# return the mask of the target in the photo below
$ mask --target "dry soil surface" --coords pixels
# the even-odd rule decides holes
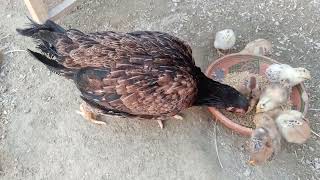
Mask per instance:
[[[33,42],[16,34],[15,28],[26,25],[28,12],[22,0],[0,0],[0,46],[6,53],[1,61],[0,76],[0,179],[208,179],[320,179],[320,140],[314,135],[305,145],[284,145],[282,152],[272,161],[263,166],[251,167],[246,164],[248,157],[244,144],[247,139],[234,134],[218,124],[217,133],[217,144],[223,169],[219,165],[215,148],[214,122],[209,120],[209,115],[205,108],[192,108],[184,112],[185,121],[173,120],[166,122],[165,129],[160,130],[155,122],[105,117],[108,126],[102,127],[91,124],[75,113],[80,103],[79,93],[72,82],[49,72],[43,65],[33,59],[25,52],[8,53],[8,51],[35,47]],[[308,114],[312,127],[316,132],[320,132],[320,98],[320,62],[320,0],[314,0],[240,0],[220,1],[214,0],[95,0],[78,0],[77,9],[57,22],[67,28],[77,28],[86,32],[111,30],[115,31],[154,30],[167,32],[188,41],[192,46],[196,63],[204,70],[210,62],[217,58],[213,46],[214,32],[224,28],[233,28],[237,34],[238,40],[234,52],[241,50],[250,41],[259,38],[269,39],[274,45],[273,58],[281,62],[308,68],[312,73],[313,79],[306,84],[311,100],[310,105],[312,109]]]

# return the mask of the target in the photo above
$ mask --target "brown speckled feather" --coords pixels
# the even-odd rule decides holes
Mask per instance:
[[[160,118],[176,115],[180,111],[193,105],[200,106],[204,105],[219,108],[226,108],[245,112],[249,105],[247,98],[231,87],[212,80],[202,73],[200,68],[196,67],[192,55],[191,48],[185,43],[177,38],[163,32],[140,31],[129,33],[104,32],[86,33],[74,29],[66,30],[48,19],[44,24],[31,23],[30,27],[23,29],[17,29],[19,34],[35,39],[42,53],[28,50],[33,57],[44,64],[52,71],[69,79],[73,79],[82,94],[82,99],[100,113],[148,118]]]
[[[192,52],[190,47],[180,40],[165,33],[157,32],[142,32],[124,33],[106,32],[86,34],[76,30],[68,30],[64,35],[57,38],[54,45],[58,55],[58,61],[67,68],[78,70],[75,77],[75,82],[85,99],[93,101],[101,106],[111,110],[116,110],[140,116],[146,115],[159,116],[173,116],[182,110],[191,106],[195,99],[197,92],[196,82],[193,75],[195,66],[192,57]]]

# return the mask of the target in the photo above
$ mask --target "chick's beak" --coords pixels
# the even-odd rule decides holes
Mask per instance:
[[[260,113],[264,112],[262,108],[261,107],[257,105],[256,108],[256,113]]]
[[[307,73],[304,78],[308,80],[312,78],[311,77],[310,73]]]
[[[249,160],[248,163],[249,165],[254,166],[256,165],[256,161],[254,160]]]

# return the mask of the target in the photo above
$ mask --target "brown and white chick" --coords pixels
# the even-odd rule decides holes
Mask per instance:
[[[280,151],[281,147],[281,136],[279,133],[275,123],[273,119],[268,115],[264,113],[259,113],[261,114],[257,114],[254,118],[254,121],[256,125],[256,129],[253,131],[250,142],[250,159],[249,164],[252,165],[257,165],[265,163],[267,161],[272,159],[274,155],[275,155]]]
[[[286,104],[289,99],[291,91],[291,87],[290,89],[287,84],[273,84],[269,86],[265,88],[265,89],[261,94],[259,101],[256,107],[256,113],[261,113],[273,110],[274,109],[281,107],[285,104]]]
[[[248,110],[247,113],[251,112],[251,111],[255,106],[259,100],[260,95],[261,93],[261,89],[257,81],[256,77],[252,76],[248,76],[250,77],[246,78],[239,88],[239,92],[243,94],[245,96],[249,98],[249,101],[250,105]]]
[[[257,39],[253,41],[248,43],[245,47],[243,51],[242,51],[239,53],[245,54],[258,55],[263,56],[270,55],[272,50],[272,45],[270,41],[263,39]]]
[[[306,80],[311,79],[311,77],[310,72],[306,69],[301,67],[297,68],[294,68],[289,65],[285,64],[271,64],[266,70],[265,74],[269,81],[273,83],[280,83],[286,81],[288,81],[289,85],[292,87]]]
[[[233,30],[231,29],[223,29],[225,30],[218,31],[215,36],[214,47],[216,48],[219,55],[219,56],[223,56],[224,54],[219,50],[225,51],[231,49],[235,44],[236,40],[236,36]]]
[[[303,114],[301,112],[294,110],[289,110],[281,113],[276,119],[276,123],[280,132],[284,138],[287,142],[300,144],[304,143],[308,139],[309,139],[311,135],[311,131],[308,120],[304,118]]]

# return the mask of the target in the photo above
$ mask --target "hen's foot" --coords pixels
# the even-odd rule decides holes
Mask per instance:
[[[86,103],[82,103],[80,106],[80,111],[78,111],[76,112],[84,117],[82,118],[84,118],[89,121],[95,124],[104,125],[106,125],[106,123],[102,121],[97,120],[97,115],[93,112],[89,110],[90,108]]]
[[[163,129],[164,128],[163,121],[164,120],[157,120],[158,123],[161,129]]]
[[[183,120],[184,118],[180,115],[176,115],[172,117],[178,120]]]

